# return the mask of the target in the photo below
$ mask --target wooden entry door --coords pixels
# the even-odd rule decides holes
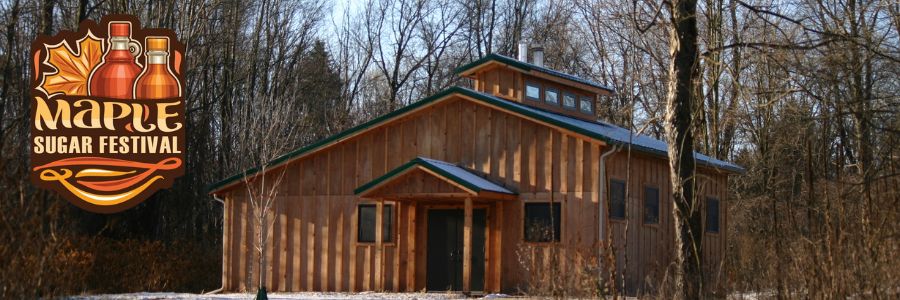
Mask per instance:
[[[463,265],[464,229],[465,217],[463,209],[432,209],[428,211],[427,237],[426,288],[430,291],[442,291],[453,290],[458,291],[463,289]],[[470,287],[472,291],[484,291],[486,209],[472,209],[472,241]]]

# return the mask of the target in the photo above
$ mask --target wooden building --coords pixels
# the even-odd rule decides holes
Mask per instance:
[[[673,251],[674,232],[665,142],[597,120],[594,110],[600,97],[614,92],[608,87],[514,58],[493,54],[457,69],[458,74],[472,79],[474,89],[453,87],[321,141],[286,154],[268,164],[264,175],[256,168],[214,184],[211,193],[225,200],[223,279],[224,290],[254,289],[258,278],[253,240],[255,227],[243,176],[281,176],[267,250],[266,286],[273,291],[397,291],[448,290],[514,293],[527,286],[530,276],[548,266],[549,253],[577,259],[580,265],[595,265],[606,242],[612,242],[617,273],[622,274],[631,292],[665,276]],[[722,267],[728,217],[724,209],[728,176],[743,171],[738,165],[697,154],[705,219],[704,253],[707,276],[717,278]],[[535,255],[522,256],[523,248]]]

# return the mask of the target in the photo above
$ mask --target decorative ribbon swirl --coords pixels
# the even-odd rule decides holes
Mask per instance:
[[[120,204],[138,195],[156,181],[165,177],[158,175],[149,177],[158,170],[171,170],[180,166],[182,162],[179,158],[173,157],[162,160],[157,163],[148,163],[100,157],[79,157],[59,160],[34,168],[35,172],[45,168],[40,174],[40,179],[46,181],[58,181],[64,187],[78,197],[83,200],[96,205],[105,206]],[[146,170],[134,175],[120,179],[95,181],[83,180],[74,180],[78,184],[96,191],[105,192],[127,191],[111,195],[102,195],[89,192],[76,186],[69,180],[73,174],[71,170],[64,168],[60,169],[61,173],[51,168],[68,166],[99,166],[122,167]],[[79,171],[73,178],[92,177],[114,177],[135,174],[136,170],[123,171],[109,170],[98,168],[90,168]]]

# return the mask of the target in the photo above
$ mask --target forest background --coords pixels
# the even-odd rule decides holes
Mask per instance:
[[[514,57],[518,42],[544,45],[546,66],[612,86],[618,93],[599,102],[599,118],[662,139],[670,57],[666,8],[662,1],[642,0],[370,0],[341,3],[311,0],[196,0],[180,1],[2,0],[0,9],[0,217],[0,298],[29,298],[67,294],[145,291],[208,291],[220,287],[222,206],[208,195],[205,186],[256,164],[263,154],[258,144],[279,145],[274,151],[286,152],[411,103],[450,86],[471,84],[453,73],[454,68],[494,52]],[[749,171],[730,180],[728,255],[724,270],[730,292],[764,291],[776,298],[891,297],[900,281],[900,194],[900,117],[900,3],[894,0],[700,0],[698,9],[700,73],[694,105],[695,151],[739,163]],[[29,138],[30,44],[37,35],[77,29],[79,21],[115,13],[134,14],[148,27],[173,28],[186,47],[184,72],[187,113],[186,173],[173,188],[159,192],[139,206],[119,214],[99,215],[82,211],[51,192],[34,188],[28,180]],[[283,124],[272,135],[269,125],[273,119]]]

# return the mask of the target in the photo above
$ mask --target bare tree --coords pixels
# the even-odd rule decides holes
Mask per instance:
[[[666,107],[666,137],[668,144],[669,161],[673,199],[673,217],[675,228],[675,273],[676,299],[701,299],[703,290],[702,265],[702,217],[700,213],[700,205],[695,196],[695,162],[693,152],[693,130],[692,105],[695,101],[695,92],[699,77],[698,66],[699,56],[697,43],[698,35],[696,8],[697,4],[695,0],[670,1],[669,7],[670,17],[670,45],[671,61],[669,75],[669,83]]]
[[[242,177],[246,200],[250,205],[252,211],[255,239],[253,244],[256,255],[258,287],[264,289],[269,266],[265,257],[275,217],[279,212],[275,210],[275,202],[286,172],[284,167],[274,171],[269,170],[269,162],[286,152],[292,146],[291,141],[294,129],[285,119],[289,114],[292,107],[277,99],[269,98],[257,101],[252,105],[239,112],[242,125],[238,141],[243,146],[242,151],[244,159],[242,165],[255,165],[259,167],[244,171]],[[254,271],[251,266],[249,280],[254,277]]]
[[[798,1],[708,0],[683,2],[653,1],[578,0],[573,8],[555,0],[374,0],[347,7],[332,33],[320,29],[331,1],[250,0],[246,1],[197,0],[192,1],[0,0],[0,83],[0,192],[0,240],[16,241],[0,245],[0,298],[41,297],[86,292],[167,289],[198,291],[219,286],[221,211],[201,187],[265,162],[283,152],[384,113],[459,82],[451,69],[490,53],[513,55],[518,41],[545,42],[547,66],[614,87],[616,96],[602,98],[597,108],[602,119],[661,138],[667,129],[678,129],[673,145],[683,193],[685,225],[698,216],[688,156],[692,149],[722,159],[735,160],[748,169],[747,174],[729,178],[727,252],[723,275],[727,292],[775,291],[776,296],[811,298],[892,298],[900,273],[897,256],[900,209],[896,198],[900,170],[900,4],[890,0]],[[146,27],[172,27],[186,47],[183,72],[186,100],[186,168],[190,171],[173,186],[125,213],[109,216],[86,214],[27,183],[29,89],[34,70],[27,50],[36,35],[76,29],[79,21],[115,13],[136,14]],[[277,193],[280,171],[271,169],[272,177],[245,178],[256,205],[253,223],[261,225],[253,242],[263,249],[275,208],[265,203]],[[123,267],[91,262],[89,254],[124,245],[136,249],[155,249],[167,262],[125,251],[112,259],[145,263],[157,274],[139,282],[126,282]],[[690,235],[681,234],[685,247],[679,248],[684,264],[692,268],[700,253]],[[677,124],[664,128],[668,100],[674,98]],[[695,22],[696,48],[676,29]],[[254,259],[253,272],[261,276],[267,265]],[[268,109],[287,124],[271,125]],[[690,63],[684,62],[689,50],[703,52]],[[663,289],[669,282],[647,282]],[[695,10],[682,8],[696,2]]]
[[[457,19],[460,14],[459,10],[448,4],[430,0],[393,0],[389,1],[369,1],[365,12],[366,28],[366,52],[373,52],[375,66],[388,89],[386,97],[390,111],[409,101],[420,95],[410,93],[409,87],[429,59],[440,59],[450,42],[455,37],[460,25]]]

